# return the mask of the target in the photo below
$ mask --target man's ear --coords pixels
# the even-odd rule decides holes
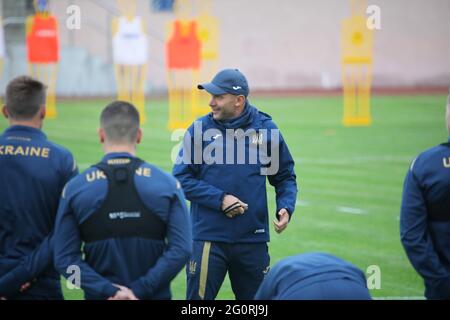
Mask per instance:
[[[237,106],[244,106],[245,104],[245,100],[246,100],[245,96],[241,95],[240,95],[238,96],[237,97]]]
[[[43,120],[46,116],[46,106],[44,105],[40,107],[39,116],[40,114],[40,119]]]
[[[100,143],[102,143],[102,145],[105,141],[105,133],[103,128],[98,128],[98,130],[97,130]]]
[[[2,108],[2,113],[7,120],[9,118],[9,114],[7,109],[5,104]]]
[[[137,134],[137,138],[136,143],[139,144],[141,142],[143,134],[142,133],[141,127],[140,129],[139,127]]]

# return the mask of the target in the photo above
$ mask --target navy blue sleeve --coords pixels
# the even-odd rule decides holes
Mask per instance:
[[[67,152],[65,159],[63,163],[64,166],[63,171],[64,179],[65,183],[66,183],[79,174],[79,172],[77,164],[73,156],[70,152]]]
[[[429,279],[435,279],[444,278],[449,276],[442,264],[434,248],[427,226],[427,211],[425,199],[422,191],[420,182],[414,171],[414,162],[405,178],[401,208],[400,221],[400,229],[401,241],[411,263],[418,273],[423,277]]]
[[[81,248],[82,242],[76,218],[70,204],[70,196],[65,197],[64,192],[59,205],[55,229],[54,240],[54,256],[55,266],[58,272],[66,278],[72,276],[67,271],[69,266],[76,266],[79,268],[81,277],[80,281],[81,287],[84,291],[93,293],[93,295],[100,296],[107,298],[115,295],[118,290],[111,282],[97,273],[86,263],[82,259],[82,255]]]
[[[183,140],[183,145],[179,153],[179,156],[173,170],[173,174],[180,182],[187,199],[192,202],[194,202],[212,209],[220,211],[225,193],[224,191],[201,180],[200,175],[200,164],[194,164],[194,140],[192,134],[186,134]]]
[[[275,188],[276,196],[277,212],[283,208],[284,208],[289,212],[290,216],[294,213],[298,189],[297,190],[296,175],[294,169],[295,164],[281,133],[279,133],[279,143],[278,147],[279,161],[279,167],[276,173],[268,176],[269,183]],[[277,127],[272,123],[270,130],[277,129]],[[273,154],[271,159],[274,159]],[[275,143],[272,140],[271,143]]]
[[[168,216],[167,237],[168,244],[167,248],[164,252],[158,259],[155,265],[149,269],[146,275],[133,282],[129,287],[137,297],[141,299],[151,299],[153,294],[162,284],[169,283],[181,270],[189,258],[192,252],[192,238],[190,220],[183,193],[177,181],[177,186],[173,186],[175,190],[171,202],[170,211]]]
[[[7,297],[19,292],[21,286],[26,283],[38,278],[42,271],[49,267],[52,263],[51,235],[48,235],[35,250],[23,258],[17,266],[2,277],[0,279],[0,296],[4,296]]]

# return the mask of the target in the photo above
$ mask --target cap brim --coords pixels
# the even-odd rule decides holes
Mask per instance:
[[[209,93],[215,95],[219,95],[226,94],[227,92],[221,88],[217,86],[212,83],[208,83],[204,84],[200,84],[196,87],[201,90],[205,90]]]

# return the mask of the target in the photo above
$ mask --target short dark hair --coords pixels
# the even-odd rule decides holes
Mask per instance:
[[[107,139],[116,143],[134,143],[136,139],[139,127],[139,112],[132,104],[122,101],[114,101],[105,107],[100,116],[100,126],[104,129]]]
[[[41,82],[29,76],[19,76],[9,82],[6,89],[6,107],[11,117],[18,120],[27,120],[33,118],[39,111],[41,106],[45,105],[47,86]]]

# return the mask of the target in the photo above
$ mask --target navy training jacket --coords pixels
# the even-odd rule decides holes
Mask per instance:
[[[347,294],[353,299],[370,299],[370,295],[366,285],[366,279],[363,271],[352,264],[330,254],[317,252],[311,252],[289,257],[283,259],[279,262],[269,271],[254,297],[255,300],[285,300],[308,299],[329,299],[334,295],[321,287],[321,283],[325,283],[330,287],[330,291],[336,292],[340,292],[344,295],[341,297],[334,296],[333,299],[339,299],[344,298]],[[335,284],[334,280],[346,280],[342,282],[338,282],[340,287],[331,289]],[[358,286],[356,292],[352,283]],[[354,293],[346,292],[351,289]],[[308,297],[308,293],[313,295]]]
[[[0,137],[0,296],[12,298],[18,293],[20,286],[27,282],[32,281],[32,286],[24,293],[43,298],[62,298],[60,284],[60,278],[53,266],[53,258],[51,242],[51,234],[53,230],[61,192],[64,186],[78,171],[72,154],[66,149],[49,141],[46,136],[41,130],[26,126],[15,125],[8,128]]]
[[[430,299],[450,299],[450,138],[448,143],[439,145],[423,152],[412,163],[405,178],[400,218],[400,229],[401,241],[411,263],[418,273],[424,278],[425,286],[425,296]]]
[[[214,120],[211,113],[197,120],[189,127],[172,174],[180,181],[187,199],[192,203],[190,207],[194,240],[215,241],[230,243],[252,243],[269,241],[269,231],[266,186],[266,176],[261,171],[270,167],[279,169],[266,172],[269,183],[275,187],[277,212],[285,207],[291,216],[294,212],[297,193],[296,176],[294,170],[294,161],[281,134],[269,115],[259,111],[247,102],[243,114],[227,123]],[[231,219],[221,212],[221,205],[225,194],[231,194],[248,204],[248,211]],[[202,138],[198,139],[199,127],[205,133]],[[277,152],[279,159],[273,157],[272,152]],[[242,152],[246,156],[243,163]],[[251,157],[258,160],[250,161]]]
[[[99,168],[93,166],[75,178],[65,187],[59,208],[54,238],[55,263],[58,271],[67,278],[73,275],[73,266],[77,266],[81,273],[81,288],[85,291],[85,299],[106,299],[114,295],[118,289],[112,284],[118,284],[130,288],[139,299],[171,299],[170,282],[184,266],[192,251],[192,241],[189,216],[181,187],[175,178],[150,164],[144,163],[135,171],[134,182],[137,193],[145,207],[160,218],[166,225],[166,240],[155,240],[137,236],[117,236],[82,244],[81,225],[100,209],[108,193],[108,181]],[[102,159],[102,163],[133,158],[129,153],[109,153]],[[124,218],[119,211],[115,215],[119,219]],[[99,224],[98,228],[106,227]]]

